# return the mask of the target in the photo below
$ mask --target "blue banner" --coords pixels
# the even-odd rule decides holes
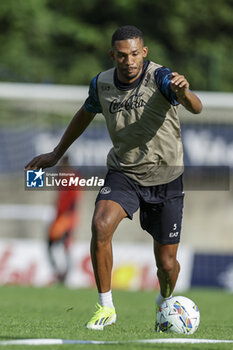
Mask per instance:
[[[194,259],[192,276],[191,283],[191,287],[200,287],[198,286],[207,287],[215,287],[226,288],[233,291],[233,255],[213,254],[206,254],[195,254]]]
[[[233,169],[233,125],[210,124],[194,125],[187,124],[182,126],[182,136],[184,147],[184,161],[186,166],[227,166]],[[50,152],[58,143],[64,129],[41,129],[37,130],[30,128],[17,128],[8,127],[0,129],[0,172],[15,172],[22,171],[24,165],[36,155],[43,153]],[[105,165],[107,153],[112,146],[105,124],[102,124],[97,127],[90,126],[78,140],[70,147],[69,154],[73,165],[83,166],[90,165]]]

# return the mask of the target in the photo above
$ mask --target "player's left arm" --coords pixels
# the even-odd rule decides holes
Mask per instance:
[[[197,114],[199,114],[202,110],[202,104],[200,100],[197,96],[196,94],[189,90],[189,83],[185,77],[176,72],[172,72],[172,78],[170,84],[170,86],[172,90],[176,95],[177,99],[178,102],[183,105],[186,109],[192,113]]]

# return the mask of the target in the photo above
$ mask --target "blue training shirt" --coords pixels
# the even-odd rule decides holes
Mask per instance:
[[[169,68],[165,67],[161,67],[159,68],[154,71],[155,81],[158,87],[161,92],[169,102],[173,105],[177,105],[179,104],[177,100],[176,94],[171,89],[170,85],[172,78],[172,72]],[[97,90],[97,81],[99,74],[93,78],[90,84],[89,89],[89,95],[84,104],[84,107],[87,112],[94,113],[102,113],[102,108],[99,101]]]

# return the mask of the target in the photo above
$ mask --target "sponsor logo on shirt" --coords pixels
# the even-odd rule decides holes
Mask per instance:
[[[144,93],[142,92],[138,94],[133,94],[126,99],[122,101],[115,99],[111,102],[109,108],[109,112],[113,114],[124,110],[128,110],[135,109],[145,106],[146,102],[144,101],[142,97]]]

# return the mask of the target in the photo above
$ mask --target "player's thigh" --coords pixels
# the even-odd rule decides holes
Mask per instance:
[[[163,245],[169,245],[178,244],[180,240],[181,228],[182,224],[183,208],[183,196],[177,197],[165,200],[163,203],[157,204],[151,204],[145,203],[141,206],[140,211],[140,219],[142,228],[152,235],[153,238],[159,243]]]
[[[106,200],[107,204],[101,204],[104,206],[108,206],[113,207],[108,203],[114,202],[119,204],[124,210],[126,212],[129,219],[133,219],[133,215],[139,207],[139,198],[136,184],[132,180],[122,173],[118,171],[110,170],[107,174],[105,180],[104,186],[100,190],[97,196],[96,201],[96,205],[99,201]]]
[[[111,200],[99,200],[96,204],[96,205],[92,221],[92,229],[93,233],[99,234],[103,233],[107,234],[112,235],[123,218],[127,217],[127,214],[120,204]]]
[[[97,196],[95,210],[92,223],[92,228],[93,236],[99,239],[105,239],[111,237],[116,229],[121,220],[126,217],[132,219],[134,212],[138,209],[139,205],[139,200],[138,195],[136,190],[136,186],[130,179],[120,172],[111,170],[107,173],[104,185],[99,192]]]

